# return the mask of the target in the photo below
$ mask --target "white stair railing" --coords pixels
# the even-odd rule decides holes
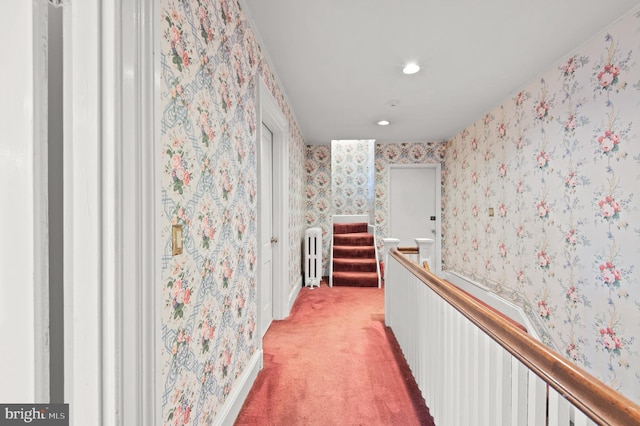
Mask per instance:
[[[449,425],[555,425],[640,424],[640,407],[578,368],[464,293],[430,273],[397,250],[398,240],[384,238],[385,274],[385,322],[393,331],[436,424]]]

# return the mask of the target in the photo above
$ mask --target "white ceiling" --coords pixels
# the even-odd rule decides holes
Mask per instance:
[[[295,113],[306,144],[325,144],[334,139],[374,139],[378,142],[444,141],[450,138],[485,114],[512,94],[559,62],[565,56],[639,4],[637,0],[335,0],[242,0],[245,11],[255,28]],[[404,75],[401,70],[407,61],[417,61],[422,69],[417,75]],[[375,124],[382,119],[390,119],[391,125],[384,127]],[[398,106],[390,106],[391,101],[398,101]]]

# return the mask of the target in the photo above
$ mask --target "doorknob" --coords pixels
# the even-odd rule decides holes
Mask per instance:
[[[271,243],[274,244],[278,242],[278,239],[276,237],[272,237],[271,239]]]

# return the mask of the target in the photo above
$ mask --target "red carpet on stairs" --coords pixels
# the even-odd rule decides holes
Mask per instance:
[[[340,286],[378,287],[377,261],[375,253],[374,236],[368,232],[368,223],[333,224],[333,286]]]
[[[377,288],[340,287],[329,288],[325,279],[320,288],[313,289],[303,288],[287,319],[273,322],[263,339],[264,367],[259,374],[236,421],[235,426],[254,425],[290,426],[295,425],[392,425],[434,425],[432,418],[392,332],[384,324],[384,290]]]

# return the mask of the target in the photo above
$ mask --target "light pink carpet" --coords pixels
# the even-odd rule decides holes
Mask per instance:
[[[260,373],[236,421],[237,425],[434,425],[433,421],[392,333],[384,324],[384,289],[363,287],[328,287],[325,280],[321,287],[313,290],[303,288],[292,310],[290,317],[281,321],[274,321],[264,338],[264,368]]]

